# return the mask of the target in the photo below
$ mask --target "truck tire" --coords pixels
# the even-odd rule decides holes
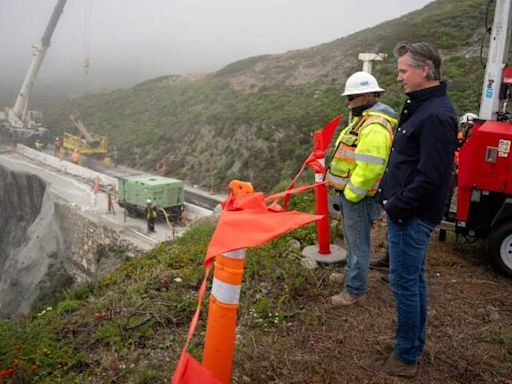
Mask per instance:
[[[493,229],[488,239],[488,243],[491,261],[495,269],[509,277],[512,277],[512,221],[504,223]]]
[[[127,215],[128,217],[135,218],[137,217],[137,209],[132,206],[128,204],[125,209],[126,209]]]

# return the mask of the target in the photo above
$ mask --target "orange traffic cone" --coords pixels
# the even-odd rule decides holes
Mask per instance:
[[[245,248],[240,250],[228,252],[216,257],[214,276],[211,291],[203,357],[203,364],[223,384],[231,384],[232,364],[234,351],[239,300],[244,269]]]
[[[225,253],[216,257],[214,267],[214,276],[211,291],[203,357],[203,365],[212,372],[214,376],[224,384],[231,384],[232,364],[234,351],[239,300],[244,270],[245,258],[245,248]],[[251,183],[235,180],[230,182],[229,186],[234,195],[255,192]]]
[[[223,203],[223,209],[219,222],[210,242],[205,259],[205,275],[199,291],[197,308],[190,325],[187,338],[175,372],[172,378],[172,384],[230,384],[234,349],[238,307],[245,260],[245,249],[263,244],[292,230],[321,219],[321,216],[294,211],[286,212],[276,204],[278,200],[290,194],[298,193],[312,188],[317,185],[305,186],[265,198],[262,193],[254,193],[251,183],[234,181],[229,184],[233,194]],[[203,298],[206,291],[207,281],[214,259],[215,271],[211,292],[203,358],[204,363],[200,364],[186,351],[199,319]],[[267,203],[273,203],[270,208]]]

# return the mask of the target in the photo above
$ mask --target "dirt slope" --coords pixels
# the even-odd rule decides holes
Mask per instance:
[[[428,333],[426,349],[416,379],[408,380],[372,374],[359,367],[358,362],[369,354],[388,353],[382,339],[394,335],[395,313],[392,295],[386,283],[380,279],[381,272],[371,270],[368,296],[364,302],[349,308],[331,308],[329,297],[341,289],[329,283],[330,268],[315,272],[318,289],[313,292],[302,292],[303,321],[292,321],[284,327],[255,338],[246,337],[244,345],[238,348],[237,383],[244,383],[403,383],[512,383],[512,281],[493,272],[487,264],[483,255],[485,248],[482,244],[471,245],[462,240],[456,241],[452,238],[441,244],[435,235],[431,242],[426,269],[429,293]],[[385,225],[380,221],[374,230],[374,256],[383,255]]]

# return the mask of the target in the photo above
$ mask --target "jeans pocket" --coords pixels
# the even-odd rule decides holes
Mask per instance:
[[[421,219],[417,219],[418,223],[418,225],[421,229],[426,231],[430,233],[431,232],[432,232],[437,225],[431,222]]]
[[[428,221],[417,218],[414,218],[414,227],[413,225],[414,231],[414,236],[419,240],[423,242],[428,243],[429,240],[432,232],[436,226],[437,225]]]

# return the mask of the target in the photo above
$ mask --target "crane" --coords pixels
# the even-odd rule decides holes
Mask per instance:
[[[28,109],[30,98],[36,77],[51,43],[51,39],[63,10],[67,0],[58,0],[50,18],[47,26],[39,44],[33,45],[33,57],[26,75],[20,89],[13,108],[6,108],[5,112],[0,112],[0,127],[3,134],[17,139],[21,139],[29,145],[32,145],[37,139],[47,144],[49,137],[48,130],[43,127],[43,120],[42,113],[38,111],[33,111]]]
[[[82,121],[78,112],[69,116],[70,118],[80,133],[78,136],[65,132],[64,131],[63,150],[67,152],[71,152],[76,151],[83,155],[103,158],[104,164],[109,165],[111,161],[109,150],[109,141],[108,137],[97,134],[88,130]]]
[[[495,267],[512,278],[512,183],[510,177],[512,166],[512,115],[507,110],[507,104],[512,94],[512,66],[507,66],[512,20],[512,0],[497,0],[482,90],[479,115],[471,128],[471,133],[460,150],[457,186],[457,206],[453,225],[457,234],[474,238],[488,239],[489,256]],[[492,5],[490,0],[488,6]]]

